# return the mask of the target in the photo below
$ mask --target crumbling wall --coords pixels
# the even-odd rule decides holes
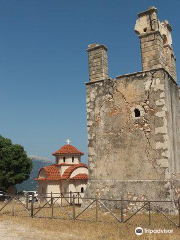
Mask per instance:
[[[87,84],[87,119],[88,141],[89,179],[86,195],[92,196],[120,198],[120,196],[130,193],[138,195],[139,197],[144,195],[148,199],[155,200],[159,199],[168,200],[172,199],[172,162],[177,162],[179,158],[173,158],[174,150],[172,150],[175,146],[171,138],[176,139],[175,135],[180,136],[179,132],[170,135],[172,124],[169,118],[175,111],[176,107],[179,107],[179,101],[172,109],[169,104],[169,96],[172,101],[177,101],[177,85],[171,80],[166,78],[170,78],[164,69],[155,69],[150,71],[120,76],[115,79],[111,79]],[[139,110],[140,116],[135,116],[135,109]],[[173,118],[173,125],[175,125],[178,117],[178,112],[177,117]],[[167,87],[169,83],[173,86],[171,88]],[[179,169],[179,162],[176,167]]]
[[[169,140],[168,145],[169,149],[169,153],[164,152],[164,156],[167,158],[170,165],[171,173],[171,182],[173,198],[176,200],[180,198],[180,111],[179,92],[179,88],[176,82],[167,74],[166,73],[164,77],[165,81],[165,90],[166,96],[165,100],[167,111],[167,118],[168,132]]]
[[[107,47],[103,45],[93,44],[89,45],[87,50],[89,59],[89,77],[90,81],[87,85],[87,121],[88,143],[89,179],[86,192],[86,196],[92,197],[119,198],[123,195],[126,196],[135,196],[139,199],[143,198],[151,200],[171,200],[180,197],[180,120],[180,114],[179,91],[177,84],[177,80],[175,63],[176,59],[173,51],[171,34],[172,28],[167,20],[160,22],[157,15],[158,10],[154,7],[150,7],[149,9],[138,14],[138,18],[135,27],[135,32],[139,35],[141,46],[141,56],[143,72],[128,74],[116,77],[116,79],[108,79]],[[172,204],[169,209],[173,208]]]

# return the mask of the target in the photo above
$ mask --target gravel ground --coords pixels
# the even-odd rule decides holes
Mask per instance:
[[[41,240],[63,240],[68,239],[77,240],[78,238],[74,235],[63,233],[62,232],[60,237],[49,236],[49,237],[44,234],[43,235],[43,231],[39,231],[35,229],[29,228],[26,227],[20,224],[15,223],[11,221],[3,221],[1,222],[0,223],[0,240]]]
[[[27,239],[31,239],[35,240],[40,238],[38,236],[37,238],[36,232],[31,229],[27,229],[19,224],[16,224],[10,221],[2,221],[4,222],[0,222],[0,239],[3,240],[22,240],[26,238]]]

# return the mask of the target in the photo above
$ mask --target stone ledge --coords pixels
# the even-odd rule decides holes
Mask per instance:
[[[97,181],[106,182],[169,182],[174,180],[168,179],[160,180],[156,179],[152,180],[143,180],[145,179],[141,180],[117,180],[115,179],[111,180],[97,179],[89,179],[89,181],[94,181],[99,182]],[[180,181],[180,179],[175,179],[179,181]]]
[[[162,70],[167,73],[167,74],[173,82],[177,85],[178,85],[178,84],[167,71],[165,68],[160,67],[160,68],[151,69],[151,70],[142,71],[131,73],[126,74],[122,75],[116,76],[116,80],[117,79],[125,77],[134,76],[140,74],[147,73],[151,72],[149,73],[156,71]]]
[[[104,48],[107,52],[108,48],[104,45],[103,44],[101,45],[100,45],[88,48],[85,50],[88,52],[99,49],[100,48]]]
[[[143,15],[148,15],[149,13],[156,12],[157,13],[158,12],[157,8],[156,8],[153,6],[148,9],[148,10],[138,13],[138,17],[145,16]]]
[[[85,82],[85,85],[90,85],[94,83],[102,82],[106,80],[110,80],[108,81],[113,80],[115,79],[109,78],[108,79],[104,79],[98,80],[91,82]]]
[[[149,70],[136,72],[125,74],[116,76],[116,78],[114,79],[109,77],[108,79],[103,79],[91,82],[85,82],[85,85],[92,85],[90,84],[101,82],[107,80],[119,80],[121,78],[126,77],[135,76],[139,74],[143,74],[156,71],[163,70],[170,78],[173,82],[174,83],[178,86],[178,84],[172,77],[167,70],[161,67],[159,68],[157,68]],[[179,88],[180,90],[180,87]]]

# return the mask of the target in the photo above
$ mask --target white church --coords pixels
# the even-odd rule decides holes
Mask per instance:
[[[85,154],[80,151],[70,144],[70,140],[67,140],[67,144],[62,147],[57,151],[52,154],[55,158],[55,164],[41,168],[39,172],[38,177],[34,180],[38,181],[38,194],[45,195],[52,192],[54,196],[58,196],[57,193],[59,194],[63,193],[65,197],[66,196],[71,197],[73,193],[77,192],[80,193],[81,197],[84,197],[84,192],[86,188],[88,177],[88,168],[86,164],[81,163],[81,157]]]

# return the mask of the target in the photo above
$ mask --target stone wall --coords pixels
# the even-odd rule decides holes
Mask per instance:
[[[91,44],[88,46],[87,53],[88,51],[89,69],[89,78],[90,82],[98,81],[99,80],[108,79],[108,69],[107,52],[107,48],[105,45]]]
[[[151,33],[142,35],[140,38],[141,46],[142,67],[143,71],[145,71],[151,69],[155,69],[163,67],[165,67],[165,61],[163,47],[163,39],[159,31]]]
[[[97,196],[101,197],[118,198],[130,192],[139,196],[144,195],[147,199],[154,200],[160,199],[165,200],[173,200],[172,175],[179,171],[179,146],[180,136],[177,123],[179,118],[179,90],[177,85],[170,76],[163,68],[149,71],[120,76],[115,79],[101,81],[87,84],[87,118],[88,140],[89,180],[86,194],[93,197]],[[139,110],[140,116],[136,116],[135,110]],[[172,101],[174,104],[172,108]]]
[[[180,113],[179,90],[177,83],[175,62],[175,58],[172,46],[171,27],[167,21],[159,22],[157,14],[157,10],[154,6],[145,11],[140,13],[139,12],[135,27],[135,31],[139,36],[141,44],[141,52],[143,72],[140,72],[119,76],[114,79],[108,79],[107,64],[107,48],[103,45],[89,45],[88,51],[89,61],[90,81],[87,85],[87,121],[88,143],[89,180],[85,196],[90,197],[99,197],[120,199],[122,196],[142,198],[150,200],[172,200],[180,197]],[[174,210],[174,205],[170,204],[168,210]]]
[[[142,70],[145,71],[153,69],[161,68],[161,67],[165,68],[167,72],[171,75],[174,80],[177,81],[176,68],[175,63],[176,59],[174,55],[172,44],[172,38],[171,34],[172,28],[167,20],[160,22],[157,15],[158,10],[154,6],[145,11],[138,14],[138,18],[135,25],[135,31],[138,35],[140,39],[141,50],[142,66]]]

